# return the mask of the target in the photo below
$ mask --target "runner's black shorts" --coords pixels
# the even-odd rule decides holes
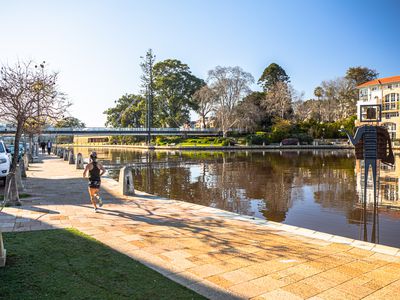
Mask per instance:
[[[99,189],[101,184],[101,181],[89,181],[89,184],[88,184],[90,188],[94,188]]]

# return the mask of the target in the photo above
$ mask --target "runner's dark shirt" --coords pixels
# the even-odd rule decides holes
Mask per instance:
[[[98,166],[97,167],[97,162],[92,162],[93,167],[92,170],[89,170],[89,181],[96,181],[100,182],[100,170]]]

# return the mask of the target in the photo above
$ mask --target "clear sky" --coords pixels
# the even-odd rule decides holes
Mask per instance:
[[[89,126],[103,126],[105,119],[103,111],[114,103],[122,94],[138,92],[141,72],[139,63],[148,48],[152,48],[158,59],[176,58],[189,65],[194,75],[206,79],[207,71],[217,66],[239,66],[258,79],[265,67],[274,61],[282,66],[288,74],[295,89],[305,92],[305,98],[312,97],[314,89],[321,81],[343,76],[348,67],[361,65],[378,70],[381,77],[400,75],[400,1],[340,0],[195,0],[171,0],[133,1],[112,0],[106,1],[75,0],[41,1],[0,0],[0,62],[12,63],[19,59],[31,59],[48,62],[50,68],[60,72],[60,86],[73,103],[70,114],[79,118]]]

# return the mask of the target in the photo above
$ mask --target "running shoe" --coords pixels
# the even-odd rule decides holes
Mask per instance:
[[[102,198],[100,196],[96,196],[99,203],[99,206],[102,207],[103,205]]]

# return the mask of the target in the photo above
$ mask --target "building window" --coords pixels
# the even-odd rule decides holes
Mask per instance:
[[[400,100],[400,94],[396,93],[386,94],[385,99],[384,110],[394,110],[398,108],[398,103]]]
[[[387,123],[386,126],[389,131],[396,131],[396,124],[394,123]]]
[[[383,116],[384,118],[389,119],[393,117],[398,117],[399,115],[399,113],[397,112],[391,112],[387,113],[384,113]]]
[[[359,94],[360,100],[368,100],[366,99],[368,95],[368,91],[365,87],[364,89],[360,89]]]
[[[382,124],[387,128],[389,134],[392,141],[396,139],[396,123],[386,123]]]

